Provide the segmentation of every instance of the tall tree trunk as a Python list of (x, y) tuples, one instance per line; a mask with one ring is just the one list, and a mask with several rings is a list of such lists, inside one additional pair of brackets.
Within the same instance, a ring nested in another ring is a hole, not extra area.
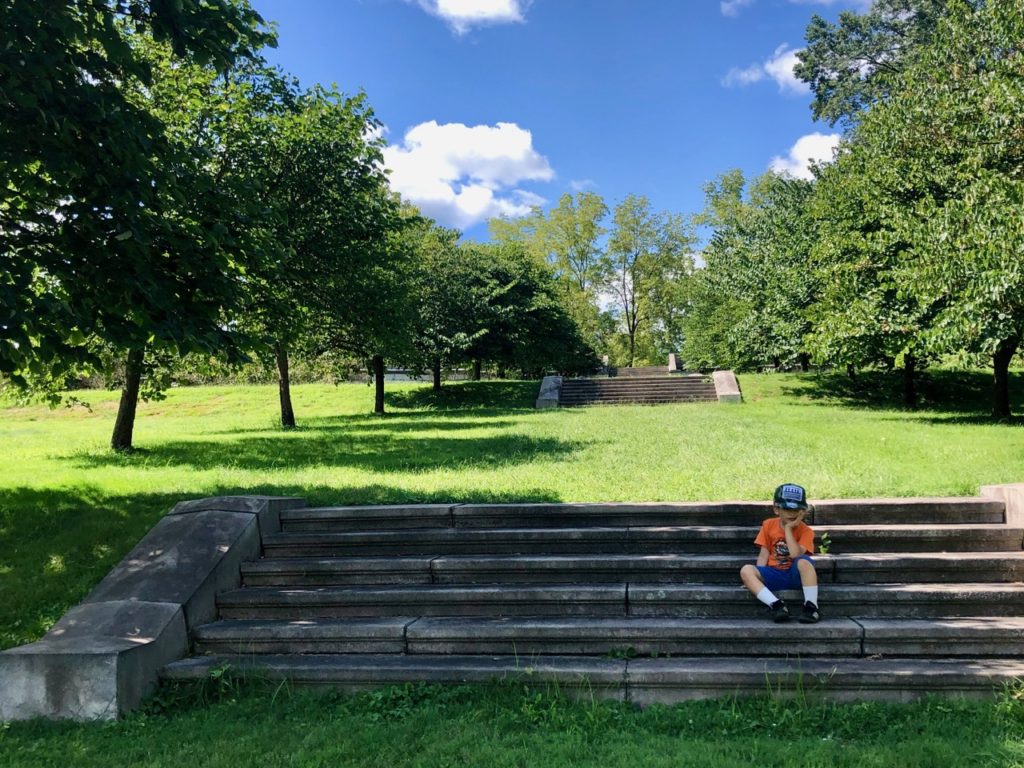
[(136, 415), (144, 358), (144, 349), (129, 349), (126, 362), (124, 386), (122, 390), (119, 407), (111, 440), (111, 448), (116, 451), (123, 452), (130, 452), (132, 448), (134, 422)]
[(799, 364), (802, 372), (806, 373), (809, 371), (810, 363), (810, 356), (806, 353), (800, 353), (798, 357)]
[(476, 359), (473, 366), (472, 381), (481, 381), (482, 373), (482, 362), (480, 359)]
[(384, 366), (384, 359), (382, 355), (375, 355), (372, 360), (373, 372), (375, 387), (375, 398), (374, 413), (382, 416), (385, 412), (384, 393), (385, 395), (384, 382), (385, 369)]
[(433, 385), (433, 392), (441, 392), (441, 358), (435, 357), (432, 363)]
[(916, 359), (914, 355), (906, 354), (904, 361), (904, 365), (902, 373), (903, 391), (903, 406), (909, 410), (917, 410), (917, 395), (916, 378), (917, 374), (916, 365)]
[(633, 367), (634, 363), (635, 351), (635, 330), (630, 330), (629, 337), (630, 350), (629, 353), (629, 362), (627, 367)]
[(296, 426), (295, 418), (290, 395), (290, 382), (288, 352), (287, 347), (283, 342), (279, 342), (275, 348), (279, 382), (279, 395), (281, 414), (281, 424), (283, 428), (290, 429)]
[(993, 416), (997, 418), (1008, 418), (1012, 415), (1011, 411), (1009, 393), (1009, 382), (1008, 367), (1020, 343), (1020, 337), (1002, 340), (993, 356), (994, 385), (993, 392)]

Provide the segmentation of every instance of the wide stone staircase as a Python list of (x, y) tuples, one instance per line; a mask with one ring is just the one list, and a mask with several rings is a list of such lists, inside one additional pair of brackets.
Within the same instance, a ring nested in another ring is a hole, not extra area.
[[(165, 667), (165, 679), (195, 679), (225, 665), (297, 684), (356, 690), (412, 681), (455, 683), (519, 678), (580, 695), (617, 697), (640, 704), (719, 695), (799, 692), (836, 698), (909, 698), (929, 693), (982, 695), (1024, 676), (1024, 529), (1005, 524), (1003, 502), (981, 498), (821, 501), (811, 515), (817, 542), (827, 539), (831, 551), (817, 557), (824, 620), (818, 625), (772, 624), (760, 604), (738, 584), (738, 569), (757, 555), (752, 541), (770, 506), (758, 503), (538, 504), (471, 504), (293, 509), (281, 513), (281, 530), (263, 535), (263, 559), (242, 565), (242, 586), (218, 595), (219, 619), (193, 631), (193, 656)], [(796, 608), (802, 600), (797, 591), (783, 596)]]
[(641, 373), (622, 374), (623, 370), (638, 371), (647, 369), (619, 369), (619, 376), (607, 378), (597, 378), (563, 379), (558, 405), (565, 407), (589, 405), (609, 405), (629, 403), (656, 404), (679, 402), (717, 402), (716, 388), (711, 378), (698, 374), (692, 375), (674, 374), (670, 375), (667, 368), (661, 367), (661, 374)]

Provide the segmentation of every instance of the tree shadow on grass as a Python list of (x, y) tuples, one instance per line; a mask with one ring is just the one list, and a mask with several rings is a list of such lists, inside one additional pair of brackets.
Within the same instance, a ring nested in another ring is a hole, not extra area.
[(393, 432), (384, 423), (379, 430), (296, 432), (284, 432), (271, 436), (239, 436), (235, 439), (214, 441), (200, 440), (167, 441), (124, 455), (112, 453), (72, 455), (66, 458), (75, 466), (85, 468), (146, 465), (177, 466), (200, 470), (226, 467), (251, 470), (298, 469), (313, 467), (347, 467), (372, 472), (423, 473), (446, 467), (485, 469), (528, 463), (539, 458), (562, 458), (583, 449), (587, 443), (550, 437), (535, 437), (516, 433), (472, 437), (404, 436)]
[(265, 427), (244, 427), (211, 431), (203, 434), (223, 436), (258, 435), (303, 435), (312, 436), (318, 433), (338, 433), (332, 437), (340, 438), (347, 434), (364, 434), (368, 431), (384, 430), (394, 434), (431, 431), (454, 432), (484, 429), (506, 429), (518, 426), (518, 422), (511, 419), (491, 418), (484, 420), (481, 413), (466, 414), (462, 419), (458, 414), (444, 415), (428, 412), (410, 412), (397, 414), (375, 415), (345, 415), (329, 417), (316, 417), (300, 423), (295, 428), (286, 430), (278, 425), (269, 425)]
[(511, 413), (534, 410), (540, 382), (530, 381), (483, 381), (446, 383), (438, 393), (427, 387), (385, 393), (385, 407), (404, 409), (455, 410), (486, 411), (490, 413)]
[[(905, 411), (902, 399), (902, 379), (898, 372), (866, 371), (852, 379), (838, 372), (825, 372), (804, 376), (782, 386), (783, 394), (818, 402), (830, 402), (856, 408), (902, 411), (916, 420), (939, 424), (1024, 425), (1024, 417), (1018, 415), (1003, 421), (992, 418), (992, 374), (984, 371), (925, 371), (918, 381), (918, 412)], [(1020, 414), (1024, 409), (1024, 372), (1014, 371), (1010, 373), (1010, 400), (1013, 413)]]
[(0, 649), (34, 641), (95, 586), (175, 503), (186, 499), (225, 495), (301, 496), (312, 506), (359, 504), (556, 502), (563, 500), (548, 489), (524, 488), (513, 494), (485, 489), (445, 489), (423, 492), (381, 484), (343, 487), (264, 483), (245, 487), (217, 485), (198, 486), (193, 492), (157, 492), (117, 494), (86, 486), (67, 488), (7, 488), (0, 496), (0, 621)]

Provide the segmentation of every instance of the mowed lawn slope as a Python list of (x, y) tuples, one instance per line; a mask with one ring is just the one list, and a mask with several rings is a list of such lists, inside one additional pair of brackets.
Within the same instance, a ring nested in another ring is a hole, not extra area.
[[(980, 484), (1024, 481), (1024, 429), (1019, 422), (996, 424), (985, 417), (987, 376), (935, 374), (925, 392), (927, 410), (901, 412), (873, 388), (856, 389), (839, 377), (783, 375), (741, 377), (746, 402), (739, 406), (690, 404), (535, 411), (536, 382), (451, 383), (439, 397), (421, 385), (389, 385), (387, 417), (372, 416), (372, 390), (363, 384), (296, 386), (294, 403), (301, 428), (287, 432), (277, 428), (275, 386), (182, 388), (140, 408), (135, 434), (136, 454), (114, 455), (106, 448), (117, 404), (116, 392), (78, 393), (91, 408), (6, 407), (0, 410), (0, 648), (31, 641), (85, 594), (176, 500), (212, 495), (256, 493), (305, 496), (312, 504), (490, 501), (626, 501), (767, 499), (777, 483), (791, 480), (805, 484), (814, 498), (975, 494)], [(1013, 380), (1015, 409), (1022, 409), (1024, 376)]]

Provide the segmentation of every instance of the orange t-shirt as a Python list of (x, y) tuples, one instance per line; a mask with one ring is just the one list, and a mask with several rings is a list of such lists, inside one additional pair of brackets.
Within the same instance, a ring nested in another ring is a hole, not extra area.
[[(768, 565), (780, 569), (789, 569), (792, 565), (792, 558), (786, 540), (785, 534), (780, 518), (774, 517), (764, 521), (754, 543), (767, 549), (769, 553)], [(796, 542), (809, 554), (813, 552), (813, 530), (807, 525), (801, 522), (793, 531)]]

